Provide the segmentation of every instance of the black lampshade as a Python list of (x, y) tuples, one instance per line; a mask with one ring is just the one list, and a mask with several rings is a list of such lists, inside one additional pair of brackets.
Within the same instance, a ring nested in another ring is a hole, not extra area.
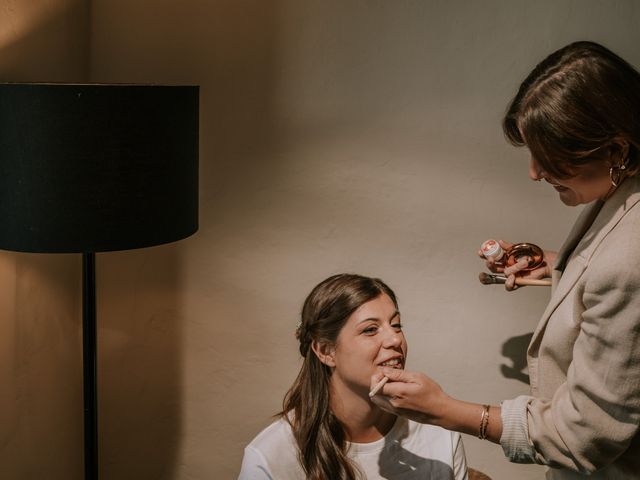
[(29, 252), (69, 253), (74, 252), (95, 252), (139, 248), (176, 241), (194, 233), (198, 227), (198, 86), (182, 86), (97, 84), (0, 84), (0, 249)]

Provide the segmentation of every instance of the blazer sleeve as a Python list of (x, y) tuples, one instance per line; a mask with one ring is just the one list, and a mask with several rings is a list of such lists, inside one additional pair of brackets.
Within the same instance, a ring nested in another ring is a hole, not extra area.
[(575, 470), (584, 473), (593, 472), (611, 463), (625, 451), (637, 433), (640, 420), (640, 226), (632, 223), (614, 229), (593, 254), (583, 278), (575, 288), (582, 289), (572, 300), (583, 303), (575, 308), (583, 309), (581, 317), (576, 319), (579, 324), (579, 333), (573, 348), (573, 358), (567, 373), (567, 379), (549, 400), (532, 399), (527, 403), (528, 433), (536, 454), (534, 460), (538, 463)]

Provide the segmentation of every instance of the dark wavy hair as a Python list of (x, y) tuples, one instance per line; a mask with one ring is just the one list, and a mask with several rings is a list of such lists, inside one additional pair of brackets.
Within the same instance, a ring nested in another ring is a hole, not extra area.
[(331, 369), (320, 361), (312, 349), (313, 340), (334, 346), (339, 333), (352, 313), (363, 304), (383, 294), (389, 295), (397, 309), (397, 300), (393, 291), (379, 279), (352, 274), (338, 274), (328, 278), (314, 288), (305, 300), (299, 326), (296, 332), (300, 352), (303, 357), (303, 365), (294, 383), (287, 393), (283, 403), (283, 411), (279, 414), (290, 423), (298, 449), (298, 459), (308, 480), (355, 480), (360, 475), (358, 469), (347, 456), (345, 430), (330, 408), (330, 385)]
[(554, 52), (537, 65), (524, 81), (509, 106), (503, 121), (503, 130), (509, 141), (516, 146), (526, 145), (535, 159), (545, 171), (557, 178), (567, 178), (573, 176), (586, 164), (605, 160), (620, 145), (614, 140), (622, 140), (630, 144), (626, 166), (627, 175), (634, 175), (639, 171), (640, 125), (640, 75), (630, 64), (602, 45), (587, 41), (579, 41), (568, 45)]

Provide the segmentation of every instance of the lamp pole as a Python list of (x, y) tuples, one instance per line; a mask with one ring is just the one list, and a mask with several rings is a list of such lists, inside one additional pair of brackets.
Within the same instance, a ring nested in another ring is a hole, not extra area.
[(83, 253), (83, 375), (84, 419), (84, 462), (85, 480), (98, 480), (98, 429), (97, 406), (97, 343), (96, 320), (96, 289), (95, 266), (95, 253)]

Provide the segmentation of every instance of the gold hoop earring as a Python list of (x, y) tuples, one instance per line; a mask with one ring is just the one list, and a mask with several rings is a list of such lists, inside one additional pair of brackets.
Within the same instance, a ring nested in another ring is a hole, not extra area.
[(609, 172), (611, 183), (613, 187), (618, 187), (623, 175), (623, 171), (626, 170), (626, 161), (621, 164), (617, 166), (611, 166)]

